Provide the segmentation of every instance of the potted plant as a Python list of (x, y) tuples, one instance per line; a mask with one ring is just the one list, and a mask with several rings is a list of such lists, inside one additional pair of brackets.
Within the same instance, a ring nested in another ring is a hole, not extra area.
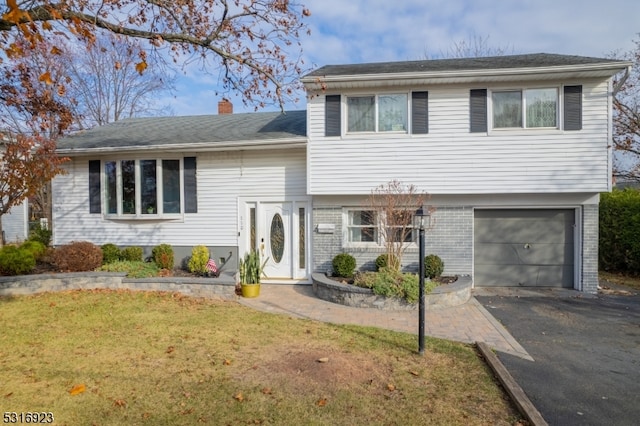
[(263, 274), (263, 270), (267, 260), (262, 263), (258, 251), (252, 250), (244, 255), (244, 259), (240, 259), (239, 268), (241, 291), (243, 297), (255, 297), (259, 296), (260, 288), (260, 281)]

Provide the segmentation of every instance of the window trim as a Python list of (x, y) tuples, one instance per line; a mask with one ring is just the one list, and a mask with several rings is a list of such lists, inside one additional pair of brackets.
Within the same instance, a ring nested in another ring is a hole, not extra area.
[[(346, 94), (343, 101), (345, 106), (345, 112), (344, 116), (345, 126), (345, 135), (353, 136), (362, 135), (403, 135), (411, 133), (411, 115), (412, 111), (411, 106), (411, 91), (385, 91), (384, 92), (366, 93), (356, 93)], [(395, 95), (401, 95), (405, 96), (406, 130), (400, 130), (380, 131), (380, 119), (379, 115), (380, 111), (379, 104), (379, 98), (382, 96), (392, 96)], [(349, 130), (349, 98), (363, 98), (366, 97), (374, 97), (374, 131), (353, 131)]]
[[(157, 157), (153, 158), (143, 157), (129, 158), (105, 159), (100, 161), (101, 179), (101, 205), (104, 210), (103, 218), (113, 220), (147, 220), (170, 219), (183, 219), (185, 212), (185, 192), (184, 161), (184, 157)], [(164, 213), (163, 161), (172, 160), (179, 162), (180, 213)], [(144, 213), (142, 210), (142, 188), (141, 161), (156, 161), (156, 213)], [(135, 187), (135, 214), (123, 214), (122, 161), (134, 161)], [(116, 163), (116, 195), (117, 201), (116, 205), (117, 213), (110, 213), (108, 209), (108, 200), (107, 193), (109, 190), (106, 168), (107, 163)]]
[[(372, 248), (383, 249), (386, 243), (385, 239), (386, 231), (384, 233), (379, 231), (384, 226), (384, 221), (382, 218), (382, 213), (376, 211), (375, 230), (376, 228), (374, 241), (359, 242), (350, 240), (351, 235), (350, 230), (352, 226), (350, 220), (350, 212), (373, 211), (373, 209), (364, 205), (363, 207), (343, 207), (343, 247), (350, 248)], [(418, 244), (418, 231), (412, 228), (411, 231), (412, 241), (408, 242), (403, 242), (407, 248), (411, 247), (415, 248)]]
[[(555, 85), (543, 85), (539, 86), (514, 87), (498, 88), (494, 88), (487, 91), (487, 126), (489, 131), (502, 132), (527, 131), (551, 131), (562, 130), (563, 100), (561, 86)], [(541, 89), (554, 89), (556, 92), (556, 125), (551, 127), (533, 127), (527, 126), (527, 101), (526, 92)], [(505, 93), (507, 92), (520, 92), (521, 96), (520, 100), (522, 125), (517, 127), (494, 127), (495, 120), (494, 113), (494, 102), (493, 97), (494, 93)]]

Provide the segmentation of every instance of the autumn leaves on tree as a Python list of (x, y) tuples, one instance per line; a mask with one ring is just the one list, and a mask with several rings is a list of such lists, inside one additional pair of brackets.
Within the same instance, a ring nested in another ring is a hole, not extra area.
[[(299, 87), (299, 77), (303, 71), (299, 38), (307, 29), (302, 19), (311, 13), (301, 5), (285, 0), (70, 0), (62, 2), (6, 0), (6, 6), (0, 6), (0, 131), (5, 149), (0, 164), (0, 215), (35, 192), (61, 171), (62, 160), (55, 155), (55, 139), (71, 129), (74, 122), (78, 123), (77, 102), (69, 88), (74, 82), (67, 68), (61, 67), (68, 49), (92, 50), (99, 44), (95, 42), (107, 33), (124, 40), (137, 40), (142, 43), (130, 43), (136, 57), (135, 70), (143, 74), (155, 61), (150, 60), (152, 56), (169, 60), (179, 67), (197, 63), (200, 69), (217, 77), (223, 92), (231, 91), (239, 95), (245, 104), (259, 108), (274, 104), (283, 109), (286, 102), (294, 99)], [(113, 67), (117, 68), (122, 63), (114, 62)]]

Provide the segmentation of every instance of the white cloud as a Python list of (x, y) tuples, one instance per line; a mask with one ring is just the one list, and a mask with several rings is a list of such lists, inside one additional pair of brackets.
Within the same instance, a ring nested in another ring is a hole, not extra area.
[[(311, 30), (311, 36), (302, 35), (303, 56), (307, 67), (317, 67), (330, 64), (424, 59), (427, 55), (435, 55), (450, 48), (453, 43), (476, 37), (488, 38), (488, 45), (493, 48), (507, 48), (515, 53), (547, 52), (602, 57), (616, 50), (630, 50), (639, 31), (640, 2), (625, 0), (494, 0), (301, 0), (311, 10), (312, 16), (305, 18)], [(189, 76), (199, 81), (192, 86), (185, 83), (185, 94), (179, 92), (174, 109), (176, 114), (197, 113), (215, 113), (217, 102), (214, 103), (216, 79), (212, 77), (205, 80), (191, 67)], [(252, 111), (236, 99), (236, 111)], [(193, 87), (194, 91), (189, 93), (188, 87)], [(305, 105), (298, 105), (291, 108), (301, 108)]]

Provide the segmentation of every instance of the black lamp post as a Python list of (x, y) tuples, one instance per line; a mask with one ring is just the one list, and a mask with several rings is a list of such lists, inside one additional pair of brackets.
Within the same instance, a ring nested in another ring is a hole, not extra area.
[(425, 324), (425, 285), (424, 281), (425, 275), (425, 231), (426, 223), (430, 218), (430, 213), (424, 211), (422, 206), (416, 210), (414, 218), (414, 228), (419, 229), (419, 331), (418, 329), (419, 354), (424, 356)]

